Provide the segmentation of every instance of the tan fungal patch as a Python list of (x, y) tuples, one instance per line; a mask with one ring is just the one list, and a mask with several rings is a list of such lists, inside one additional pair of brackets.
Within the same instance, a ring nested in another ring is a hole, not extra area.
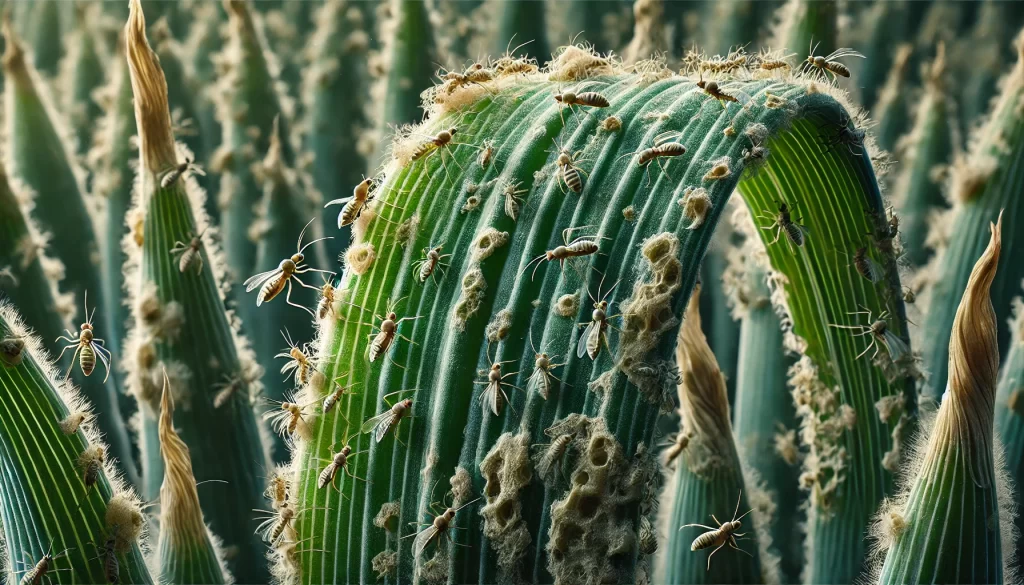
[(453, 507), (458, 507), (469, 501), (473, 497), (472, 479), (468, 471), (461, 466), (456, 468), (455, 474), (451, 477), (449, 481), (453, 498)]
[(365, 274), (369, 269), (376, 257), (376, 252), (372, 243), (365, 242), (353, 244), (349, 247), (345, 254), (346, 266), (350, 269), (353, 274), (360, 275)]
[(25, 343), (24, 339), (17, 337), (6, 337), (0, 341), (0, 360), (6, 367), (15, 367), (21, 364), (24, 355)]
[(688, 187), (685, 191), (683, 197), (679, 200), (679, 204), (683, 209), (683, 215), (692, 222), (686, 229), (696, 229), (703, 225), (708, 211), (712, 208), (712, 203), (706, 189), (700, 188)]
[(632, 223), (636, 221), (636, 212), (634, 206), (630, 205), (622, 210), (623, 218), (628, 222)]
[(601, 121), (598, 126), (601, 131), (608, 132), (618, 132), (622, 127), (622, 119), (616, 116), (608, 116)]
[(91, 414), (81, 411), (77, 411), (71, 413), (66, 417), (60, 421), (58, 426), (65, 435), (75, 434), (83, 423), (90, 418)]
[(713, 181), (722, 180), (730, 177), (732, 173), (730, 166), (730, 159), (726, 156), (712, 161), (710, 170), (703, 176), (703, 181)]
[(137, 544), (142, 534), (145, 523), (138, 500), (131, 494), (117, 494), (108, 502), (105, 517), (105, 524), (109, 534), (114, 535), (114, 548), (117, 553), (124, 553)]
[(793, 429), (782, 429), (774, 434), (774, 450), (783, 460), (786, 464), (791, 466), (796, 464), (799, 459), (799, 449), (797, 444), (796, 431)]
[(875, 404), (875, 408), (882, 423), (889, 423), (894, 415), (901, 414), (904, 407), (904, 396), (901, 394), (896, 394), (881, 397)]
[(492, 320), (487, 326), (485, 330), (485, 334), (489, 342), (496, 343), (506, 338), (508, 334), (513, 321), (513, 315), (511, 311), (507, 309), (503, 309), (496, 314)]
[(680, 242), (670, 231), (649, 237), (641, 246), (641, 252), (646, 262), (646, 278), (639, 279), (635, 284), (630, 298), (621, 304), (624, 325), (617, 354), (619, 367), (650, 402), (661, 405), (671, 401), (671, 396), (675, 389), (674, 384), (670, 386), (660, 381), (660, 376), (649, 376), (645, 374), (645, 363), (648, 353), (664, 340), (664, 335), (672, 330), (679, 322), (672, 309), (672, 297), (679, 291), (682, 281), (682, 267), (679, 257)]
[[(465, 204), (461, 207), (461, 212), (464, 213), (472, 212), (478, 208), (481, 202), (480, 197), (474, 194), (471, 194), (466, 200)], [(476, 189), (472, 191), (468, 191), (468, 192), (475, 193)]]
[(439, 585), (447, 582), (449, 577), (449, 564), (450, 560), (449, 555), (446, 549), (438, 548), (430, 559), (422, 563), (418, 569), (419, 578), (428, 583)]
[(480, 471), (485, 481), (484, 493), (485, 503), (479, 513), (484, 519), (484, 534), (489, 540), (497, 555), (497, 562), (500, 572), (513, 579), (520, 575), (522, 561), (529, 550), (532, 539), (530, 531), (522, 514), (519, 492), (529, 484), (533, 476), (529, 450), (530, 438), (529, 433), (504, 433), (480, 463)]
[(398, 564), (398, 553), (389, 549), (381, 552), (374, 556), (371, 562), (371, 568), (377, 575), (378, 580), (388, 577), (392, 577), (397, 574)]
[(628, 557), (637, 553), (638, 539), (634, 525), (635, 511), (631, 514), (626, 510), (635, 510), (638, 505), (643, 509), (651, 477), (653, 458), (641, 456), (626, 458), (621, 446), (608, 431), (602, 419), (573, 414), (548, 430), (549, 435), (575, 433), (580, 449), (569, 477), (570, 487), (564, 495), (551, 504), (551, 524), (547, 546), (548, 560), (547, 568), (557, 582), (574, 583), (623, 582), (627, 577), (618, 574), (613, 562), (615, 557)]
[(970, 202), (980, 195), (1000, 165), (996, 157), (979, 155), (968, 158), (958, 158), (951, 167), (951, 195), (953, 200), (962, 203)]
[(453, 310), (453, 324), (458, 331), (463, 331), (469, 318), (476, 314), (483, 301), (487, 287), (487, 283), (481, 270), (477, 267), (472, 267), (463, 277), (461, 284), (461, 294)]
[(560, 48), (554, 58), (545, 68), (550, 81), (572, 82), (602, 75), (608, 75), (614, 73), (614, 64), (611, 59), (603, 57), (591, 48), (586, 46), (569, 45)]
[(384, 503), (373, 520), (373, 525), (379, 528), (393, 533), (397, 527), (395, 524), (400, 514), (400, 505), (398, 501)]
[(578, 314), (580, 306), (580, 297), (576, 294), (566, 294), (559, 297), (552, 307), (552, 312), (561, 317), (573, 317)]
[(500, 232), (491, 227), (487, 227), (477, 236), (473, 243), (471, 251), (471, 260), (475, 262), (481, 262), (489, 257), (498, 249), (506, 245), (509, 238), (509, 232)]
[(836, 492), (847, 478), (848, 458), (844, 435), (848, 430), (843, 418), (839, 415), (840, 399), (838, 388), (829, 388), (818, 377), (817, 369), (809, 357), (805, 355), (789, 369), (789, 383), (800, 422), (800, 440), (808, 450), (804, 459), (804, 471), (799, 478), (801, 487), (809, 491), (811, 503), (821, 512), (829, 512)]

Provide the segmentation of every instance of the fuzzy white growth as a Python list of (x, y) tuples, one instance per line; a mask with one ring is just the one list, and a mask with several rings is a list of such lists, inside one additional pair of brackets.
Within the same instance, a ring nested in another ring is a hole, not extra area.
[(361, 275), (367, 272), (376, 258), (376, 252), (372, 243), (357, 243), (350, 246), (345, 253), (345, 260), (346, 266), (354, 275)]
[(706, 189), (702, 188), (687, 187), (683, 197), (679, 200), (679, 204), (683, 209), (683, 215), (692, 222), (686, 228), (692, 230), (702, 226), (708, 212), (712, 208), (712, 203)]
[(727, 156), (725, 156), (710, 162), (711, 167), (703, 177), (703, 181), (715, 181), (729, 178), (732, 174), (730, 167), (731, 159)]

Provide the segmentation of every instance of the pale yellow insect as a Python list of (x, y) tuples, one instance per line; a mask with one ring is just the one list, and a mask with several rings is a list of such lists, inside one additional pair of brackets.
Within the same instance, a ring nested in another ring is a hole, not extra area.
[(295, 400), (294, 396), (288, 393), (285, 401), (279, 401), (271, 399), (266, 399), (267, 402), (279, 406), (279, 408), (271, 409), (263, 414), (263, 418), (270, 421), (274, 431), (284, 436), (288, 436), (292, 435), (297, 431), (300, 424), (305, 424), (304, 413), (305, 415), (305, 409), (315, 403), (298, 404)]
[(95, 367), (97, 356), (107, 370), (104, 382), (109, 378), (111, 354), (104, 346), (104, 340), (94, 337), (92, 318), (95, 312), (95, 307), (92, 314), (88, 313), (87, 302), (87, 290), (85, 296), (85, 309), (86, 321), (82, 323), (77, 336), (69, 331), (65, 330), (66, 335), (58, 337), (57, 341), (64, 340), (71, 343), (63, 348), (57, 359), (59, 361), (67, 349), (75, 348), (71, 364), (66, 372), (65, 379), (69, 377), (77, 357), (84, 376), (90, 376)]
[(438, 76), (444, 83), (445, 93), (450, 94), (462, 87), (466, 87), (472, 84), (480, 85), (486, 89), (482, 84), (494, 80), (494, 71), (485, 67), (480, 63), (474, 63), (462, 73), (452, 71)]
[(746, 533), (737, 532), (742, 527), (740, 520), (753, 510), (749, 510), (739, 517), (736, 516), (742, 496), (741, 490), (732, 520), (722, 524), (713, 514), (711, 516), (719, 526), (717, 528), (701, 524), (684, 524), (680, 529), (688, 527), (699, 527), (708, 529), (709, 531), (701, 534), (691, 543), (691, 551), (696, 551), (716, 547), (708, 556), (707, 570), (710, 570), (710, 563), (713, 555), (727, 544), (732, 548), (752, 556), (738, 546), (737, 540), (743, 538)]
[(519, 75), (529, 75), (538, 71), (536, 60), (528, 57), (514, 57), (513, 55), (521, 48), (532, 42), (532, 40), (523, 43), (513, 49), (510, 48), (515, 35), (513, 35), (507, 46), (506, 53), (495, 62), (494, 67), (494, 71), (498, 76)]
[(297, 252), (289, 258), (282, 260), (277, 268), (252, 276), (243, 283), (247, 293), (259, 287), (260, 288), (257, 298), (257, 306), (272, 300), (281, 292), (287, 288), (286, 302), (291, 305), (302, 309), (314, 316), (313, 311), (290, 301), (290, 296), (293, 279), (302, 286), (314, 290), (318, 289), (302, 282), (298, 275), (304, 274), (308, 272), (319, 272), (333, 275), (335, 272), (317, 269), (303, 265), (305, 258), (303, 251), (308, 247), (321, 240), (332, 239), (331, 237), (320, 238), (312, 241), (302, 247), (302, 239), (305, 231), (314, 220), (310, 220), (300, 233), (297, 245)]
[(191, 238), (188, 244), (176, 240), (174, 247), (171, 248), (170, 253), (173, 256), (177, 256), (179, 261), (179, 272), (184, 273), (192, 264), (196, 264), (196, 273), (202, 273), (203, 263), (201, 250), (202, 244), (202, 234)]
[[(410, 415), (411, 409), (413, 402), (411, 399), (405, 399), (398, 402), (392, 406), (388, 400), (390, 396), (403, 392), (413, 391), (415, 390), (401, 390), (387, 394), (381, 398), (389, 408), (381, 413), (366, 420), (360, 428), (360, 434), (372, 433), (374, 438), (375, 442), (379, 443), (392, 428), (396, 428), (403, 418)], [(396, 435), (396, 439), (401, 443), (400, 439)]]
[(554, 471), (557, 469), (560, 476), (565, 480), (564, 464), (566, 455), (575, 437), (575, 433), (565, 433), (554, 437), (551, 443), (538, 445), (546, 447), (537, 464), (537, 471), (540, 478), (546, 481), (554, 480)]
[(328, 464), (321, 472), (318, 477), (317, 486), (319, 489), (323, 489), (329, 484), (337, 490), (338, 489), (335, 483), (339, 470), (343, 470), (348, 476), (365, 482), (366, 480), (353, 474), (347, 466), (348, 462), (350, 458), (368, 451), (368, 450), (354, 452), (345, 439), (346, 445), (338, 452), (333, 455)]
[(286, 358), (290, 360), (281, 368), (280, 372), (285, 375), (285, 381), (289, 376), (293, 376), (295, 383), (299, 386), (305, 386), (309, 381), (311, 372), (315, 369), (309, 357), (310, 352), (309, 343), (304, 344), (300, 347), (291, 339), (290, 334), (286, 329), (282, 335), (288, 345), (288, 349), (277, 354), (274, 358)]
[(583, 189), (583, 177), (589, 174), (577, 165), (585, 160), (581, 158), (583, 153), (582, 149), (571, 154), (568, 150), (563, 147), (556, 142), (555, 144), (558, 151), (558, 155), (555, 162), (558, 169), (557, 178), (560, 189), (564, 183), (566, 188), (577, 194), (581, 193)]
[[(372, 189), (375, 183), (373, 179), (365, 179), (354, 187), (352, 196), (337, 199), (327, 202), (324, 206), (325, 208), (331, 205), (344, 204), (338, 216), (337, 224), (339, 229), (352, 224), (359, 218), (370, 202), (375, 201), (375, 193)], [(401, 209), (400, 207), (391, 203), (384, 202), (384, 204), (397, 209)], [(380, 217), (386, 221), (390, 221)]]
[(668, 131), (655, 136), (654, 145), (645, 149), (623, 155), (618, 158), (637, 155), (637, 166), (646, 167), (645, 173), (648, 180), (646, 184), (650, 185), (650, 165), (652, 161), (656, 162), (663, 173), (668, 174), (662, 159), (683, 156), (687, 151), (686, 147), (677, 140), (682, 133), (675, 131)]
[[(371, 332), (367, 336), (370, 340), (368, 351), (368, 358), (371, 363), (385, 355), (392, 346), (396, 337), (414, 344), (417, 343), (396, 331), (402, 322), (416, 320), (422, 316), (398, 318), (394, 308), (407, 297), (404, 297), (393, 303), (389, 299), (386, 304), (387, 309), (386, 316), (374, 315), (381, 323), (379, 327), (371, 324), (373, 328), (377, 329), (377, 333)], [(403, 367), (398, 364), (391, 360), (396, 366)], [(352, 304), (362, 310), (367, 310)]]
[(474, 384), (485, 385), (481, 395), (482, 406), (485, 413), (489, 409), (496, 416), (500, 416), (503, 403), (509, 403), (510, 408), (512, 408), (507, 395), (504, 390), (505, 386), (521, 390), (523, 389), (504, 381), (506, 378), (517, 375), (519, 371), (502, 374), (501, 366), (508, 363), (512, 363), (516, 360), (509, 360), (498, 362), (491, 361), (488, 345), (487, 356), (490, 367), (487, 373), (487, 381), (475, 381)]
[[(604, 295), (596, 299), (587, 291), (593, 303), (593, 310), (590, 322), (579, 323), (578, 327), (587, 326), (578, 342), (577, 353), (578, 358), (588, 355), (592, 360), (596, 359), (602, 345), (611, 352), (607, 338), (607, 331), (611, 326), (608, 321), (621, 315), (608, 316), (609, 303), (606, 299), (621, 281), (617, 281), (614, 285), (607, 290)], [(598, 294), (599, 296), (603, 284), (604, 276), (599, 285)]]
[(323, 274), (324, 282), (320, 290), (320, 299), (318, 303), (316, 312), (317, 316), (320, 320), (324, 320), (328, 315), (334, 311), (333, 306), (335, 299), (335, 294), (336, 290), (328, 277)]
[(817, 45), (809, 51), (807, 59), (803, 65), (803, 71), (810, 70), (824, 79), (828, 80), (828, 74), (832, 75), (831, 81), (834, 82), (840, 77), (850, 78), (851, 73), (848, 67), (836, 60), (845, 57), (866, 58), (863, 54), (848, 48), (840, 48), (824, 57), (814, 55)]
[[(610, 106), (609, 100), (601, 93), (594, 91), (588, 91), (577, 93), (573, 91), (562, 91), (554, 95), (554, 100), (560, 104), (560, 116), (562, 107), (568, 107), (577, 118), (577, 122), (579, 122), (578, 115), (573, 106), (581, 107), (606, 108)], [(584, 109), (583, 111), (589, 115)], [(562, 122), (564, 126), (564, 118)]]
[(192, 159), (186, 158), (184, 162), (179, 164), (165, 173), (161, 179), (161, 188), (166, 189), (172, 185), (183, 175), (189, 171), (193, 172), (198, 175), (202, 176), (206, 175), (205, 171)]
[(549, 261), (558, 260), (563, 269), (566, 260), (598, 253), (599, 249), (598, 239), (609, 239), (602, 236), (580, 236), (570, 242), (567, 237), (572, 231), (589, 228), (594, 226), (579, 226), (574, 228), (567, 228), (562, 232), (564, 245), (560, 245), (555, 248), (533, 258), (525, 265), (520, 274), (524, 273), (532, 264), (536, 263), (531, 277), (531, 281), (535, 275), (537, 269), (543, 261)]
[[(432, 248), (423, 250), (424, 258), (418, 260), (413, 263), (413, 270), (417, 275), (421, 283), (425, 282), (427, 278), (434, 276), (436, 271), (443, 273), (444, 269), (451, 265), (442, 261), (446, 258), (450, 258), (452, 254), (442, 254), (443, 244)], [(437, 283), (436, 278), (434, 278), (435, 284)]]
[(316, 507), (309, 507), (297, 511), (290, 505), (286, 503), (274, 511), (258, 509), (253, 510), (267, 515), (255, 518), (261, 521), (256, 530), (263, 540), (276, 547), (285, 542), (286, 538), (290, 540), (297, 535), (293, 526), (293, 521), (302, 513), (312, 510), (324, 510), (328, 508)]
[(504, 198), (504, 211), (506, 215), (514, 221), (517, 220), (522, 199), (521, 195), (528, 192), (528, 189), (520, 189), (521, 182), (517, 181), (507, 181), (501, 191)]
[(888, 310), (882, 312), (877, 319), (872, 319), (872, 313), (869, 309), (862, 307), (862, 311), (848, 312), (849, 315), (866, 315), (869, 325), (845, 325), (829, 324), (829, 327), (854, 330), (853, 337), (866, 336), (871, 336), (871, 343), (859, 354), (854, 359), (858, 359), (867, 354), (874, 347), (875, 351), (870, 359), (874, 360), (883, 348), (888, 352), (893, 362), (899, 362), (910, 355), (909, 345), (896, 333), (889, 328), (887, 321), (891, 316)]
[[(343, 395), (348, 394), (352, 394), (351, 389), (338, 383), (339, 378), (335, 378), (335, 383), (338, 388), (325, 396), (322, 402), (322, 410), (324, 414), (329, 413), (334, 407)], [(358, 384), (357, 382), (351, 386)]]
[(427, 157), (435, 152), (439, 153), (441, 163), (448, 181), (452, 181), (443, 154), (448, 153), (452, 160), (460, 170), (464, 170), (462, 166), (455, 157), (451, 147), (465, 143), (456, 143), (452, 141), (458, 132), (458, 127), (453, 126), (448, 129), (440, 131), (435, 136), (423, 136), (427, 139), (420, 143), (410, 157), (410, 161), (416, 161)]
[(25, 573), (19, 581), (19, 585), (42, 585), (44, 578), (48, 581), (53, 583), (48, 574), (56, 572), (72, 570), (69, 568), (54, 569), (53, 565), (57, 559), (64, 558), (70, 550), (75, 550), (70, 548), (55, 555), (52, 554), (52, 540), (47, 550), (38, 562), (32, 562), (29, 553), (25, 552), (24, 556), (29, 562), (20, 561), (29, 568), (22, 571), (13, 572), (16, 574), (24, 571)]
[(529, 380), (528, 388), (536, 388), (541, 397), (547, 400), (554, 382), (563, 383), (561, 379), (558, 378), (551, 372), (556, 368), (566, 365), (565, 363), (553, 363), (560, 355), (554, 355), (549, 357), (547, 353), (537, 351), (533, 344), (532, 335), (530, 339), (532, 349), (535, 354), (535, 368)]
[(440, 542), (442, 537), (447, 538), (452, 545), (456, 544), (452, 539), (449, 531), (458, 527), (453, 526), (453, 522), (458, 512), (480, 500), (479, 497), (456, 508), (448, 507), (443, 511), (439, 513), (436, 507), (437, 501), (431, 504), (432, 511), (436, 514), (430, 523), (410, 522), (410, 526), (425, 527), (421, 530), (405, 536), (401, 539), (415, 537), (413, 548), (416, 555), (420, 554), (433, 542)]

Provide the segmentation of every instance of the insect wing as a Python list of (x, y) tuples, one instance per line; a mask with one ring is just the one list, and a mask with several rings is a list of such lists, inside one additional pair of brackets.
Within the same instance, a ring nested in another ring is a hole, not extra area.
[(434, 526), (432, 524), (431, 526), (419, 532), (414, 540), (413, 548), (416, 554), (421, 554), (431, 542), (438, 538), (441, 532)]
[(530, 377), (528, 388), (536, 388), (541, 397), (546, 400), (548, 398), (550, 391), (550, 381), (547, 373), (543, 369), (537, 368)]
[(278, 268), (255, 275), (246, 280), (243, 284), (246, 288), (247, 293), (257, 288), (267, 281), (282, 273), (279, 267)]
[(317, 485), (321, 489), (333, 481), (336, 471), (336, 465), (332, 462), (325, 467), (319, 475)]
[(372, 432), (387, 419), (392, 416), (392, 412), (388, 410), (366, 420), (360, 428), (360, 433), (364, 434)]
[(581, 358), (588, 352), (589, 340), (595, 328), (595, 321), (591, 321), (588, 325), (579, 339), (577, 351), (577, 357)]
[(882, 341), (885, 345), (893, 362), (898, 363), (910, 354), (910, 349), (906, 342), (895, 333), (887, 329), (882, 336)]
[(490, 382), (483, 391), (482, 397), (483, 407), (485, 410), (490, 409), (495, 416), (499, 416), (501, 407), (500, 382)]

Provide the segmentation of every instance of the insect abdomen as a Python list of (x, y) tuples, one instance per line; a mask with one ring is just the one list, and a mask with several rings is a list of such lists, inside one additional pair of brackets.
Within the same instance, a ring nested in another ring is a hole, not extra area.
[(840, 63), (836, 62), (829, 62), (825, 65), (827, 69), (837, 75), (848, 78), (851, 76), (851, 72), (846, 66)]
[(588, 106), (602, 108), (609, 107), (609, 102), (604, 96), (596, 92), (584, 92), (576, 95), (576, 101), (581, 104)]
[(319, 474), (317, 486), (321, 489), (333, 481), (336, 471), (335, 463), (331, 463)]
[(417, 148), (414, 152), (410, 158), (410, 160), (414, 161), (420, 159), (433, 150), (438, 146), (435, 142), (431, 141), (432, 142), (426, 142)]
[(260, 306), (264, 302), (268, 302), (275, 298), (284, 288), (289, 276), (282, 273), (282, 274), (269, 280), (261, 287), (257, 300), (257, 306)]
[(717, 545), (722, 537), (721, 531), (716, 530), (703, 533), (695, 538), (691, 545), (691, 551), (695, 551), (705, 549)]
[(108, 582), (108, 583), (115, 584), (119, 583), (119, 564), (115, 553), (112, 548), (105, 556), (104, 565), (105, 576)]
[(581, 193), (583, 187), (581, 178), (578, 170), (571, 166), (563, 166), (563, 179), (570, 190), (576, 193)]
[(567, 247), (568, 255), (571, 256), (582, 256), (592, 254), (598, 251), (599, 247), (594, 241), (584, 240), (572, 244)]
[(804, 235), (800, 227), (792, 223), (788, 223), (783, 226), (786, 234), (790, 241), (795, 245), (799, 247), (804, 244)]
[(196, 253), (196, 249), (188, 248), (182, 254), (179, 261), (179, 272), (184, 273), (188, 268), (191, 264), (193, 260)]
[(373, 362), (380, 357), (383, 353), (387, 351), (393, 339), (392, 336), (384, 332), (381, 332), (376, 335), (371, 344), (369, 352), (369, 361)]
[(436, 265), (436, 261), (432, 259), (427, 259), (423, 264), (420, 270), (419, 276), (420, 282), (425, 282), (427, 278), (429, 278), (433, 271)]
[(339, 228), (352, 224), (358, 218), (363, 205), (353, 200), (345, 204), (339, 215)]
[(96, 361), (95, 351), (90, 344), (86, 344), (81, 348), (80, 357), (80, 366), (85, 376), (90, 376), (95, 367)]

